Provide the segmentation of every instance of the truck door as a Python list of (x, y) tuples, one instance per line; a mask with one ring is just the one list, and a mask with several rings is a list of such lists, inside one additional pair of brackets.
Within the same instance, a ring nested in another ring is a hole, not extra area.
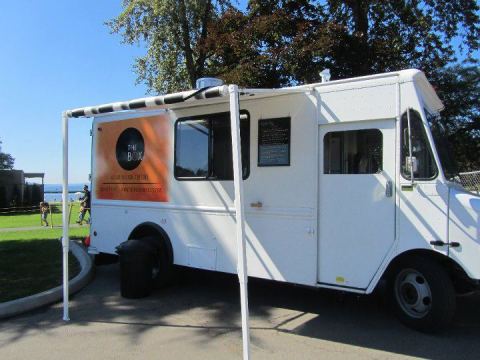
[(395, 120), (365, 121), (353, 123), (320, 125), (319, 157), (320, 161), (319, 176), (319, 234), (318, 279), (319, 283), (358, 289), (366, 289), (378, 268), (393, 244), (395, 236), (395, 128)]

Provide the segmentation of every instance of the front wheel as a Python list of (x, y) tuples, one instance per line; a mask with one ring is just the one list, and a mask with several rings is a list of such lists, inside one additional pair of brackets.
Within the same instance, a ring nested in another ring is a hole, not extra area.
[(456, 303), (454, 287), (450, 278), (445, 269), (436, 262), (428, 258), (424, 258), (419, 256), (415, 256), (400, 261), (394, 268), (389, 281), (389, 290), (391, 301), (397, 316), (403, 323), (412, 328), (426, 332), (436, 332), (446, 327), (451, 321), (455, 312)]

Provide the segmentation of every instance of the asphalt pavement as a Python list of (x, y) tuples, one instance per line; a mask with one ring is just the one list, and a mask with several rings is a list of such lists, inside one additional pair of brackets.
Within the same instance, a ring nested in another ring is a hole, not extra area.
[[(0, 359), (242, 359), (242, 347), (240, 321), (239, 288), (237, 278), (231, 275), (180, 269), (177, 282), (168, 288), (155, 291), (150, 297), (137, 300), (122, 299), (119, 294), (119, 265), (97, 267), (95, 280), (71, 299), (71, 322), (62, 322), (62, 306), (58, 304), (0, 322)], [(252, 359), (393, 359), (416, 358), (439, 359), (480, 359), (480, 295), (458, 298), (457, 314), (450, 329), (439, 335), (426, 335), (406, 328), (391, 314), (381, 295), (360, 296), (324, 290), (317, 290), (255, 279), (249, 281), (250, 300)]]

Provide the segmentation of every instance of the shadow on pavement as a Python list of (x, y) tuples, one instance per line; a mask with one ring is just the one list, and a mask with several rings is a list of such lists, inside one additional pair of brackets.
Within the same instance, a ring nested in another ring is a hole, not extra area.
[[(406, 328), (390, 313), (380, 293), (368, 296), (360, 296), (326, 290), (318, 290), (250, 278), (249, 284), (252, 344), (262, 346), (260, 339), (254, 335), (258, 331), (274, 331), (295, 334), (300, 336), (384, 351), (397, 354), (434, 359), (471, 358), (477, 359), (480, 353), (480, 294), (458, 298), (456, 318), (451, 328), (440, 335), (427, 335)], [(137, 342), (142, 335), (154, 327), (190, 328), (201, 334), (202, 345), (222, 335), (237, 332), (240, 337), (240, 309), (237, 276), (178, 268), (179, 280), (172, 286), (156, 291), (149, 297), (137, 300), (122, 299), (119, 295), (118, 265), (97, 267), (97, 275), (95, 281), (74, 297), (71, 302), (71, 322), (85, 326), (92, 323), (127, 324), (131, 342)], [(0, 332), (7, 328), (12, 335), (0, 342), (0, 347), (15, 341), (36, 328), (45, 332), (64, 324), (61, 319), (61, 304), (1, 322)]]

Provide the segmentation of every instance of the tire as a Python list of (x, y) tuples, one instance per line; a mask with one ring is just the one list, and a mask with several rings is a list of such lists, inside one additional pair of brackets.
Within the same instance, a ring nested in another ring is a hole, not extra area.
[(413, 256), (402, 260), (393, 267), (388, 283), (388, 289), (391, 303), (395, 313), (401, 322), (409, 327), (423, 332), (432, 333), (438, 332), (446, 328), (450, 323), (455, 313), (456, 303), (455, 291), (451, 279), (445, 269), (439, 264), (432, 259), (419, 256)]
[(151, 270), (152, 274), (152, 283), (154, 288), (161, 288), (166, 286), (171, 283), (172, 278), (173, 266), (169, 259), (168, 254), (165, 243), (156, 237), (152, 236), (148, 236), (139, 239), (139, 241), (143, 241), (147, 243), (152, 246), (155, 250), (155, 259)]
[(118, 263), (118, 255), (103, 253), (99, 253), (94, 256), (94, 263), (96, 266), (100, 266), (113, 264)]

